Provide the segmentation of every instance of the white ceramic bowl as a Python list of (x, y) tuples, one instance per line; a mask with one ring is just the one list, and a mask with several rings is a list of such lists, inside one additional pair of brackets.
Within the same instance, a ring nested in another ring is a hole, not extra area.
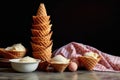
[(36, 62), (19, 62), (20, 59), (10, 59), (9, 61), (11, 62), (11, 66), (15, 71), (22, 72), (31, 72), (35, 71), (38, 67), (40, 60), (38, 59), (36, 59)]

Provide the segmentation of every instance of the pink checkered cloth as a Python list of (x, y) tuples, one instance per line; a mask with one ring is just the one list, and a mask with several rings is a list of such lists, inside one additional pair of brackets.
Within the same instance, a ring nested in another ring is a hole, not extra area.
[(116, 72), (120, 72), (120, 57), (108, 54), (101, 51), (95, 48), (88, 45), (87, 45), (80, 43), (74, 42), (72, 42), (68, 44), (63, 46), (62, 47), (58, 49), (53, 52), (54, 56), (60, 54), (67, 58), (73, 60), (78, 58), (76, 57), (82, 56), (82, 54), (86, 52), (91, 51), (98, 53), (101, 57), (101, 59), (98, 63), (93, 69), (93, 70), (100, 71), (107, 71)]

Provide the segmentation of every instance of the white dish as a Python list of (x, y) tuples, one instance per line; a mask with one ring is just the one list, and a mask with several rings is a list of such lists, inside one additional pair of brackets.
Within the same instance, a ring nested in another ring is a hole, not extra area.
[(9, 61), (11, 62), (11, 66), (15, 71), (22, 72), (32, 72), (34, 71), (38, 68), (39, 62), (42, 60), (36, 59), (36, 62), (19, 62), (20, 59), (10, 59)]

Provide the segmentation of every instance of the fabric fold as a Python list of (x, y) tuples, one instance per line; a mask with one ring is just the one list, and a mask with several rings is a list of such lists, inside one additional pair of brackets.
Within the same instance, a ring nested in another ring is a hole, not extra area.
[[(100, 71), (109, 71), (116, 72), (120, 72), (120, 57), (118, 56), (111, 55), (101, 51), (91, 46), (76, 42), (71, 42), (67, 44), (58, 49), (57, 49), (53, 52), (53, 56), (60, 54), (69, 59), (74, 60), (76, 59), (76, 61), (78, 57), (83, 56), (85, 52), (87, 52), (91, 51), (97, 53), (101, 56), (101, 59), (98, 63), (94, 68), (93, 70)], [(81, 62), (78, 63), (81, 64)]]

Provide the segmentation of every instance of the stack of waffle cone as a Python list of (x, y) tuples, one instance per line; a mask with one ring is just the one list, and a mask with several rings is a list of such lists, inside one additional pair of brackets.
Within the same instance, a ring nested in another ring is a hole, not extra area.
[(100, 56), (96, 59), (90, 56), (83, 56), (79, 57), (79, 59), (80, 61), (86, 69), (92, 71), (90, 70), (94, 70), (93, 69), (100, 60), (102, 58)]
[(33, 57), (39, 59), (43, 61), (41, 62), (45, 62), (50, 60), (52, 55), (52, 49), (53, 43), (51, 39), (51, 38), (53, 31), (51, 31), (51, 28), (52, 24), (50, 24), (50, 17), (51, 16), (47, 15), (46, 9), (44, 3), (40, 3), (40, 4), (37, 11), (36, 15), (32, 16), (33, 21), (32, 26), (31, 32), (32, 32), (31, 40), (31, 44)]

